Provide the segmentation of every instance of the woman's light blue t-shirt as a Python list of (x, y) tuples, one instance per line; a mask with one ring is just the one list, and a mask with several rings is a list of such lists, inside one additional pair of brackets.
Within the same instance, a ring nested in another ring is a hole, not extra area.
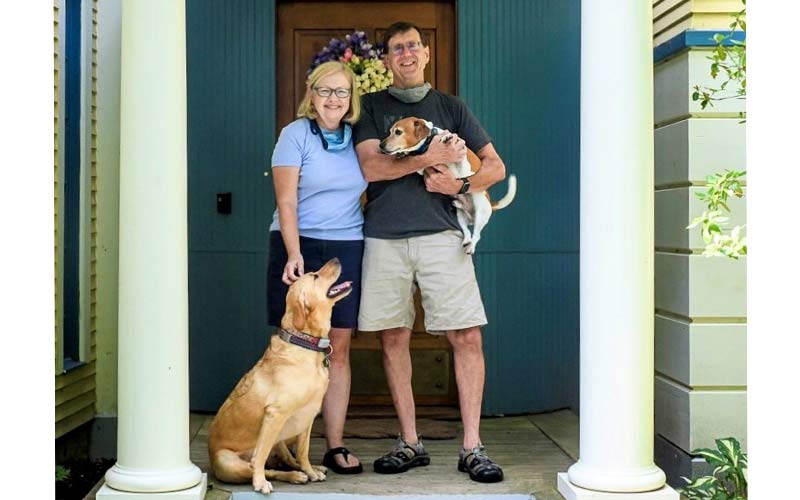
[[(363, 240), (363, 217), (360, 198), (367, 185), (360, 168), (352, 142), (349, 146), (337, 151), (323, 149), (320, 136), (312, 134), (309, 119), (301, 118), (287, 125), (281, 132), (272, 156), (272, 168), (299, 168), (298, 200), (297, 211), (299, 234), (305, 237), (334, 240)], [(276, 208), (269, 231), (280, 231), (278, 212)]]

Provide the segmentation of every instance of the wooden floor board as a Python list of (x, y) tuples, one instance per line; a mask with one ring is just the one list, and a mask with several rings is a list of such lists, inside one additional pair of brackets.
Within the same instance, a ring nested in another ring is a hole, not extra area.
[[(505, 481), (494, 484), (483, 484), (468, 480), (468, 475), (457, 471), (457, 459), (462, 437), (449, 440), (425, 440), (424, 444), (431, 457), (431, 466), (414, 468), (407, 473), (395, 475), (382, 475), (372, 472), (372, 461), (392, 448), (393, 439), (350, 439), (346, 444), (364, 463), (365, 473), (354, 476), (343, 476), (330, 472), (324, 482), (296, 485), (274, 482), (275, 491), (299, 493), (340, 493), (397, 495), (422, 494), (495, 494), (505, 493), (532, 494), (539, 500), (562, 500), (556, 489), (556, 474), (567, 470), (574, 461), (549, 439), (533, 422), (529, 416), (482, 419), (481, 435), (489, 456), (504, 468)], [(191, 460), (208, 474), (209, 483), (213, 485), (214, 498), (224, 498), (224, 493), (234, 491), (251, 491), (251, 485), (234, 485), (217, 481), (209, 467), (207, 452), (208, 428), (213, 416), (207, 416), (191, 443)], [(314, 438), (311, 445), (312, 463), (319, 463), (325, 450), (324, 439)]]
[(571, 410), (559, 410), (561, 411), (531, 415), (528, 417), (546, 436), (554, 442), (571, 458), (576, 461), (578, 460), (579, 450), (579, 419)]

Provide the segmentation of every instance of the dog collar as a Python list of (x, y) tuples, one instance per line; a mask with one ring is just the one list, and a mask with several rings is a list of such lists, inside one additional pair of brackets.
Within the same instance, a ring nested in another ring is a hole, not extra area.
[(406, 151), (393, 155), (397, 158), (401, 159), (407, 156), (413, 156), (420, 155), (425, 153), (429, 147), (433, 139), (436, 134), (431, 133), (419, 147), (419, 148), (412, 151)]
[(280, 338), (288, 343), (302, 347), (317, 352), (325, 352), (329, 355), (332, 350), (329, 338), (325, 338), (315, 337), (306, 333), (286, 330), (282, 328), (278, 328), (277, 333)]

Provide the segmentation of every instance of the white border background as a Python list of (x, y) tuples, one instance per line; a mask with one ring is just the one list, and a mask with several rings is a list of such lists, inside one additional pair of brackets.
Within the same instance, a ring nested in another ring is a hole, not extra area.
[[(0, 217), (4, 243), (0, 251), (0, 330), (5, 341), (4, 360), (0, 365), (3, 439), (2, 468), (5, 477), (14, 478), (5, 486), (7, 493), (53, 488), (54, 441), (53, 372), (54, 291), (53, 240), (53, 104), (52, 2), (8, 2), (0, 19), (0, 40), (4, 77), (0, 80), (3, 126), (0, 165), (3, 186), (0, 198)], [(797, 434), (797, 367), (800, 362), (798, 312), (800, 305), (800, 269), (798, 249), (797, 213), (800, 206), (800, 158), (798, 154), (800, 107), (797, 30), (800, 25), (800, 6), (795, 2), (760, 2), (752, 2), (748, 9), (748, 52), (750, 63), (747, 109), (748, 219), (748, 437), (750, 457), (750, 499), (759, 500), (790, 498), (797, 494), (796, 477), (787, 473), (794, 469)]]

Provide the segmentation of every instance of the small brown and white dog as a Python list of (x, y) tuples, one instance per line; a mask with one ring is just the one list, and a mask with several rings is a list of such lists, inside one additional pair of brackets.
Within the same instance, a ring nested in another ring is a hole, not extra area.
[[(342, 271), (338, 259), (331, 259), (319, 271), (306, 273), (290, 286), (286, 299), (286, 312), (281, 321), (281, 329), (273, 337), (262, 358), (240, 381), (221, 407), (210, 428), (208, 443), (211, 466), (217, 479), (232, 483), (251, 482), (256, 491), (269, 494), (273, 489), (269, 479), (301, 484), (311, 481), (325, 481), (327, 468), (309, 464), (310, 433), (314, 419), (318, 414), (328, 385), (327, 359), (329, 342), (326, 336), (330, 329), (331, 314), (333, 305), (351, 292), (351, 281), (335, 285)], [(290, 471), (274, 470), (281, 465), (289, 466)], [(288, 450), (296, 445), (295, 454)]]
[[(488, 223), (493, 211), (503, 209), (512, 202), (516, 193), (516, 175), (510, 174), (508, 180), (508, 193), (495, 203), (491, 203), (488, 193), (483, 191), (454, 195), (453, 203), (463, 235), (463, 246), (466, 253), (473, 254), (480, 239), (482, 230)], [(415, 154), (421, 154), (426, 151), (431, 141), (438, 137), (443, 143), (451, 139), (451, 134), (434, 126), (431, 122), (414, 117), (407, 117), (392, 124), (389, 135), (380, 144), (381, 153), (402, 157)], [(479, 170), (481, 162), (475, 153), (468, 149), (466, 158), (461, 161), (448, 164), (448, 168), (456, 178), (469, 177)], [(471, 233), (469, 229), (470, 224), (474, 225)], [(422, 169), (418, 174), (425, 174)]]

